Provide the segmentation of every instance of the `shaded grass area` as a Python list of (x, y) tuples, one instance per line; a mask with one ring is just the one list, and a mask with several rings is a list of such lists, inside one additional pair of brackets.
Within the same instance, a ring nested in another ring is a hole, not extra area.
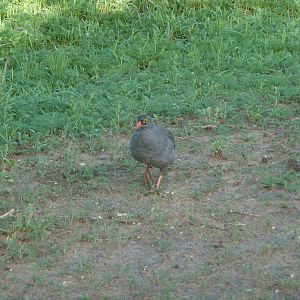
[[(1, 5), (1, 60), (3, 65), (2, 76), (6, 80), (1, 94), (0, 133), (1, 143), (5, 145), (0, 156), (5, 157), (17, 143), (38, 142), (51, 133), (63, 132), (73, 135), (98, 135), (107, 130), (126, 131), (131, 127), (133, 115), (145, 111), (173, 119), (179, 116), (197, 116), (200, 124), (238, 121), (243, 124), (247, 121), (269, 126), (291, 117), (299, 111), (292, 111), (285, 105), (299, 101), (299, 7), (296, 1), (279, 1), (276, 5), (267, 1), (233, 1), (229, 4), (225, 1), (107, 1), (40, 1), (19, 2), (3, 1)], [(4, 75), (5, 63), (8, 67)]]

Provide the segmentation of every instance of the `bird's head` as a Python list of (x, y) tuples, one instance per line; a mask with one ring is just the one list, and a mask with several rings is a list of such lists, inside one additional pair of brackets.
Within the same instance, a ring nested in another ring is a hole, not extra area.
[(147, 114), (142, 114), (144, 115), (140, 115), (137, 119), (137, 121), (135, 127), (137, 129), (138, 129), (145, 126), (153, 125), (154, 123), (153, 117)]

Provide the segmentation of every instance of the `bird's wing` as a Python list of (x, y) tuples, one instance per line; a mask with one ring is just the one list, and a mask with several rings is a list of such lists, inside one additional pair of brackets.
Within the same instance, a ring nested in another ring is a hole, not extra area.
[(168, 135), (168, 137), (172, 140), (174, 147), (175, 150), (175, 142), (174, 135), (168, 130), (167, 129)]

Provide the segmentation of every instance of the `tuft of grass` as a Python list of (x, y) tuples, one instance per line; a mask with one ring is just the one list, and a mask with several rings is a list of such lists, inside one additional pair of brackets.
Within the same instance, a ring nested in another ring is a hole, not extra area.
[(213, 141), (211, 147), (212, 151), (212, 155), (216, 157), (222, 157), (224, 154), (224, 152), (227, 148), (227, 143), (225, 139), (224, 138), (220, 138)]
[(251, 104), (246, 106), (246, 112), (249, 122), (254, 123), (258, 122), (262, 117), (263, 117), (261, 108), (257, 105), (252, 103)]

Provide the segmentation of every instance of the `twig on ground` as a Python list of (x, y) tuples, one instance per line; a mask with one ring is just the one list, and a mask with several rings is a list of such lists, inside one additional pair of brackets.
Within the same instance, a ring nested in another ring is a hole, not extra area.
[(202, 226), (203, 228), (216, 229), (221, 230), (225, 230), (225, 228), (221, 226), (208, 224), (200, 223), (196, 223), (196, 224), (192, 222), (188, 222), (189, 225), (198, 226)]
[(11, 209), (11, 210), (0, 216), (0, 219), (4, 219), (6, 217), (13, 215), (15, 213), (15, 209)]
[(235, 225), (238, 226), (245, 226), (248, 225), (240, 222), (239, 222)]
[(260, 215), (256, 214), (248, 213), (237, 211), (232, 211), (231, 209), (230, 213), (238, 214), (246, 216), (255, 217), (260, 217)]
[(210, 125), (212, 124), (208, 125), (201, 126), (202, 129), (211, 130), (217, 128), (217, 126), (215, 125)]

